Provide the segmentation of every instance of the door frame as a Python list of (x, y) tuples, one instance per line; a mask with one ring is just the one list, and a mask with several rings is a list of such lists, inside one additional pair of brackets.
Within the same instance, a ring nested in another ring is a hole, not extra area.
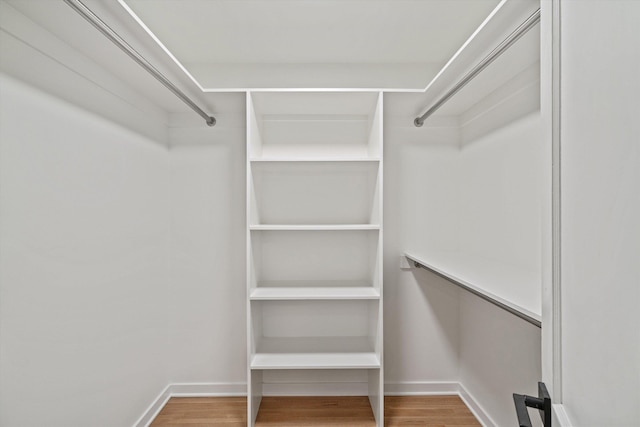
[(571, 425), (563, 406), (562, 369), (562, 266), (561, 251), (562, 247), (561, 232), (561, 190), (562, 119), (561, 108), (562, 97), (561, 28), (561, 12), (562, 0), (541, 0), (541, 63), (541, 112), (543, 127), (543, 138), (547, 153), (546, 188), (551, 190), (543, 203), (544, 208), (543, 229), (543, 248), (542, 319), (542, 341), (541, 346), (542, 378), (551, 394), (553, 405), (553, 425), (566, 427)]

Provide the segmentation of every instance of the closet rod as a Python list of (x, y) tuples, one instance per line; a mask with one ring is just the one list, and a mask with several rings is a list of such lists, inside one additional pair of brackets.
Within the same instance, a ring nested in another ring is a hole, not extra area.
[(208, 126), (214, 126), (216, 123), (216, 119), (208, 114), (195, 103), (190, 98), (168, 79), (131, 46), (91, 10), (79, 0), (64, 0), (66, 3), (90, 23), (131, 58), (168, 89), (184, 102), (188, 106), (203, 118)]
[(424, 269), (433, 273), (486, 301), (520, 318), (525, 321), (539, 328), (542, 328), (542, 322), (539, 320), (500, 301), (473, 288), (451, 276), (446, 274), (420, 262), (412, 257), (408, 257), (415, 267)]
[(532, 28), (540, 21), (540, 9), (538, 9), (530, 16), (480, 62), (470, 71), (454, 86), (444, 95), (430, 108), (422, 115), (414, 119), (414, 124), (417, 128), (423, 126), (425, 120), (435, 112), (452, 97), (511, 46)]

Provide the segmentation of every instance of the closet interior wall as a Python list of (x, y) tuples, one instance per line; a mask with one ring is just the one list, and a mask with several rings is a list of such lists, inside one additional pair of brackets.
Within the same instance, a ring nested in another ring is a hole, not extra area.
[[(385, 120), (387, 205), (385, 213), (387, 232), (385, 278), (389, 300), (403, 307), (402, 311), (386, 314), (386, 328), (397, 329), (406, 324), (420, 324), (420, 329), (410, 332), (425, 337), (423, 343), (438, 343), (422, 350), (423, 368), (448, 366), (443, 360), (455, 360), (451, 375), (461, 384), (463, 396), (470, 395), (483, 410), (488, 424), (507, 425), (513, 423), (513, 389), (536, 396), (536, 385), (541, 377), (540, 329), (422, 269), (415, 269), (396, 257), (406, 251), (417, 253), (452, 274), (461, 273), (473, 283), (495, 287), (489, 291), (540, 315), (544, 235), (545, 203), (551, 192), (545, 186), (550, 157), (546, 157), (549, 147), (543, 143), (540, 101), (539, 29), (533, 29), (417, 129), (401, 115), (393, 116), (394, 105), (410, 104), (410, 94), (390, 94)], [(396, 355), (390, 341), (403, 339), (387, 332), (387, 362), (409, 355)], [(419, 314), (413, 313), (411, 300), (425, 303)]]
[[(489, 417), (488, 425), (509, 425), (513, 420), (512, 389), (535, 394), (535, 386), (541, 377), (540, 362), (540, 329), (456, 287), (444, 279), (421, 269), (399, 268), (403, 261), (401, 254), (408, 248), (427, 246), (456, 253), (462, 245), (470, 245), (461, 234), (462, 222), (473, 220), (459, 207), (469, 201), (466, 187), (469, 176), (461, 169), (470, 159), (458, 143), (459, 131), (454, 120), (446, 117), (435, 117), (419, 130), (400, 118), (388, 117), (385, 132), (385, 228), (386, 232), (385, 267), (386, 388), (388, 393), (412, 389), (418, 392), (457, 390), (456, 383), (462, 385), (462, 393), (471, 395)], [(525, 162), (525, 156), (539, 141), (530, 140), (518, 147), (513, 147), (513, 140), (501, 138), (506, 129), (498, 129), (477, 142), (486, 155), (492, 151), (491, 145), (516, 151), (515, 155)], [(508, 125), (506, 131), (516, 137), (539, 126), (539, 114), (534, 111)], [(479, 155), (474, 160), (481, 169), (500, 170), (502, 159)], [(511, 177), (513, 185), (532, 184), (531, 179), (536, 176), (524, 172)], [(494, 182), (479, 183), (486, 197), (495, 197)], [(535, 199), (519, 207), (538, 213)], [(507, 231), (498, 227), (496, 239), (506, 238)], [(405, 325), (420, 325), (409, 328)]]
[(244, 393), (246, 381), (245, 250), (245, 168), (245, 137), (244, 94), (228, 94), (224, 104), (226, 108), (217, 113), (218, 122), (214, 128), (205, 127), (199, 117), (189, 113), (172, 115), (169, 124), (169, 181), (171, 202), (169, 227), (170, 247), (169, 267), (170, 271), (168, 348), (169, 362), (169, 384), (201, 384), (186, 389), (193, 392)]
[[(168, 187), (169, 156), (165, 146), (4, 74), (0, 74), (0, 378), (0, 424), (10, 426), (34, 426), (133, 425), (167, 383), (168, 271), (167, 267), (169, 194)], [(116, 102), (113, 108), (128, 109)], [(66, 75), (72, 82), (76, 76)]]

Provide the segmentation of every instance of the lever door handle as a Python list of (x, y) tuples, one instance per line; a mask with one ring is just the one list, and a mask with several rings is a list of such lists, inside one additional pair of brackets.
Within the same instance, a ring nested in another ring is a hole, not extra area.
[(540, 382), (538, 384), (538, 397), (534, 397), (526, 395), (513, 394), (513, 396), (519, 427), (532, 427), (531, 420), (527, 408), (529, 407), (534, 408), (539, 410), (543, 423), (543, 427), (551, 427), (551, 398), (544, 383)]

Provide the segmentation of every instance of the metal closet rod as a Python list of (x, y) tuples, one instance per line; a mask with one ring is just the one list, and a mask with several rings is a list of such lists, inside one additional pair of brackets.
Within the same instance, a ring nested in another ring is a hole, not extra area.
[(92, 11), (79, 0), (64, 0), (66, 3), (90, 23), (131, 58), (168, 89), (205, 120), (208, 126), (214, 126), (216, 123), (216, 119), (209, 115), (168, 79), (150, 63)]
[(413, 124), (417, 127), (421, 127), (426, 119), (434, 113), (452, 97), (511, 46), (532, 28), (540, 21), (540, 10), (539, 8), (519, 26), (504, 40), (495, 48), (479, 63), (470, 71), (454, 86), (444, 95), (430, 108), (422, 116), (416, 117)]

